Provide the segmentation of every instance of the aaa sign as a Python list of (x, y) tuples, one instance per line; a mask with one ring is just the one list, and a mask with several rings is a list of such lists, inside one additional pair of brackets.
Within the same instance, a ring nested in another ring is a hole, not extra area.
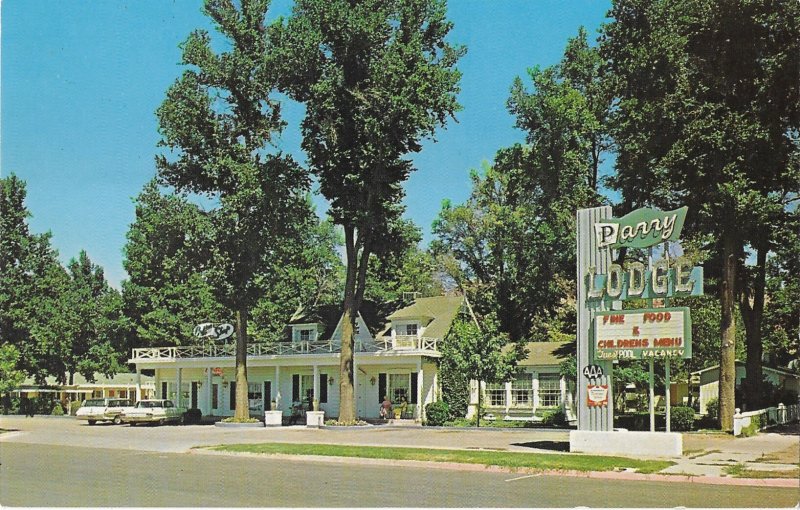
[(596, 313), (593, 324), (593, 341), (596, 360), (667, 358), (691, 358), (691, 321), (689, 308), (683, 307), (669, 308), (647, 309), (624, 311), (604, 311)]

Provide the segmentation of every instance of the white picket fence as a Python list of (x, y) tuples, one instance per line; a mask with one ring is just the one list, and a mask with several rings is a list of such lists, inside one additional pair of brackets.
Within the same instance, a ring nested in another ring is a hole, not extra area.
[(760, 421), (759, 430), (764, 430), (773, 427), (796, 421), (800, 418), (800, 407), (796, 404), (787, 406), (780, 404), (776, 407), (771, 407), (764, 409), (741, 413), (737, 411), (734, 417), (734, 436), (740, 436), (742, 429), (747, 427), (751, 424), (753, 416), (758, 416)]

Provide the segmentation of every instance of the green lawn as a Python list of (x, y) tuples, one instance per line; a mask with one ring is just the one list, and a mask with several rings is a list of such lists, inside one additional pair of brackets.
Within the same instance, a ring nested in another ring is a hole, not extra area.
[(791, 470), (763, 470), (749, 469), (742, 463), (727, 467), (724, 470), (726, 474), (738, 478), (760, 479), (771, 478), (787, 478), (796, 479), (800, 478), (800, 469), (796, 468)]
[(570, 454), (552, 454), (486, 451), (447, 450), (395, 447), (374, 447), (339, 445), (272, 443), (260, 444), (235, 444), (214, 446), (208, 448), (219, 451), (266, 454), (313, 455), (327, 456), (401, 460), (411, 460), (461, 463), (540, 470), (608, 471), (619, 469), (631, 468), (641, 473), (655, 473), (675, 464), (670, 461), (633, 459), (617, 457)]

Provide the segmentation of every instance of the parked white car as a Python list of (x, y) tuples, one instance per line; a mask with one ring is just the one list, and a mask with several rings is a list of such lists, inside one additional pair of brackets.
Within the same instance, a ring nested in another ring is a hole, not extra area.
[(93, 425), (99, 421), (110, 421), (116, 424), (121, 424), (121, 413), (127, 409), (132, 409), (130, 401), (126, 399), (114, 398), (94, 398), (85, 400), (81, 406), (76, 412), (76, 418), (83, 420), (87, 420), (89, 425)]
[(187, 409), (182, 407), (176, 407), (171, 400), (158, 399), (156, 400), (141, 400), (137, 402), (135, 406), (131, 408), (127, 408), (121, 416), (122, 422), (134, 425), (140, 423), (152, 423), (163, 424), (169, 422), (183, 423), (184, 419), (184, 415)]

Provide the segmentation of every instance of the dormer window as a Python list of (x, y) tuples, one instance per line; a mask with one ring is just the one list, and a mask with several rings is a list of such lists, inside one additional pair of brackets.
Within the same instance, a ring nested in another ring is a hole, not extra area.
[(415, 322), (414, 324), (406, 324), (405, 327), (405, 332), (400, 334), (404, 334), (410, 336), (417, 336), (418, 334), (418, 326)]
[(360, 324), (358, 320), (356, 320), (354, 326), (354, 335), (359, 335), (360, 333)]
[(299, 332), (299, 340), (303, 342), (308, 342), (312, 341), (313, 330), (309, 329), (300, 329)]

